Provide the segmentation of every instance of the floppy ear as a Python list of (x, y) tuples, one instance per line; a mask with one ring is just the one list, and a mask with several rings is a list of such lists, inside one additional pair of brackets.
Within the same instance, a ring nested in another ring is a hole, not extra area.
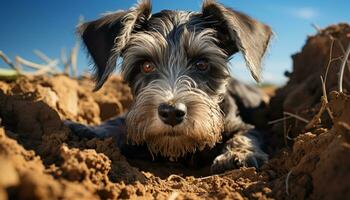
[(217, 29), (220, 45), (228, 54), (230, 56), (238, 51), (241, 51), (254, 79), (258, 82), (260, 81), (261, 67), (261, 60), (265, 53), (272, 34), (270, 27), (249, 17), (249, 16), (225, 7), (214, 0), (204, 0), (202, 8), (202, 14), (206, 21), (210, 21), (211, 27)]
[(142, 25), (145, 21), (149, 19), (151, 14), (151, 5), (150, 0), (142, 0), (134, 7), (126, 11), (119, 11), (105, 15), (100, 19), (82, 24), (78, 27), (78, 31), (86, 47), (94, 62), (94, 76), (96, 83), (94, 91), (99, 90), (115, 68), (118, 57), (120, 57), (122, 51), (128, 42), (133, 31), (138, 25)]

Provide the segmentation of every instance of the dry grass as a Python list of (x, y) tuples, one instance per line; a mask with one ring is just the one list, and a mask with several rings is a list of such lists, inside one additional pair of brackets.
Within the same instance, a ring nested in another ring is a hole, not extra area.
[[(36, 63), (32, 61), (26, 59), (18, 55), (14, 57), (13, 61), (2, 51), (0, 51), (0, 57), (11, 69), (4, 68), (0, 68), (0, 79), (14, 79), (20, 76), (34, 75), (53, 74), (61, 73), (62, 71), (59, 66), (63, 64), (63, 73), (64, 73), (72, 77), (77, 77), (77, 58), (80, 46), (77, 40), (68, 57), (67, 53), (62, 48), (61, 55), (61, 59), (52, 59), (42, 52), (38, 50), (34, 50), (34, 54), (44, 62), (42, 63)], [(78, 24), (83, 23), (84, 18), (80, 15)]]

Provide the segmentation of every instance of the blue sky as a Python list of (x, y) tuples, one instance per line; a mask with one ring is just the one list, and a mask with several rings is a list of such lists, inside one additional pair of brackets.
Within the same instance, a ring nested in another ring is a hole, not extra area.
[[(34, 0), (30, 1), (26, 0), (14, 0), (8, 1), (0, 0), (1, 4), (0, 11), (0, 49), (12, 58), (17, 54), (27, 59), (40, 62), (33, 52), (34, 48), (42, 51), (52, 58), (59, 58), (62, 47), (68, 50), (73, 46), (76, 39), (75, 33), (75, 26), (80, 15), (84, 16), (86, 20), (96, 19), (101, 13), (123, 9), (127, 9), (137, 2), (134, 0)], [(266, 23), (271, 26), (275, 34), (274, 38), (264, 62), (263, 77), (265, 81), (280, 84), (284, 82), (283, 71), (291, 69), (292, 63), (290, 56), (300, 50), (304, 43), (308, 35), (312, 35), (316, 32), (310, 23), (314, 23), (321, 27), (340, 22), (350, 22), (350, 3), (346, 0), (327, 0), (319, 1), (315, 0), (303, 1), (299, 0), (289, 1), (284, 1), (272, 0), (268, 1), (256, 0), (218, 0), (223, 4), (245, 13)], [(153, 0), (153, 13), (165, 9), (191, 10), (196, 11), (200, 10), (201, 0)], [(240, 55), (237, 55), (232, 61), (232, 74), (237, 77), (248, 82), (254, 81), (250, 76)], [(78, 64), (80, 72), (89, 70), (88, 61), (83, 50), (81, 50), (78, 59)], [(0, 67), (7, 66), (1, 60)]]

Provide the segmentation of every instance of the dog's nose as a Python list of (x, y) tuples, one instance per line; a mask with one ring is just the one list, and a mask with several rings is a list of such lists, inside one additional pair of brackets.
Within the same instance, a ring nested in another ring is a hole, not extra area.
[(187, 110), (186, 106), (182, 103), (178, 103), (174, 105), (165, 104), (164, 102), (164, 104), (160, 104), (158, 108), (158, 113), (161, 120), (165, 123), (172, 126), (175, 126), (179, 124), (184, 120)]

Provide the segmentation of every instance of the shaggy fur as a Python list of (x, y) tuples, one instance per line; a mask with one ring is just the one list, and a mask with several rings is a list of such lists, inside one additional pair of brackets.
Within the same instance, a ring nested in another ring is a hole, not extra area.
[[(86, 23), (79, 27), (79, 32), (95, 64), (96, 90), (100, 88), (114, 69), (118, 59), (122, 58), (120, 69), (123, 77), (131, 88), (134, 96), (134, 104), (122, 120), (125, 125), (125, 132), (113, 127), (119, 119), (112, 120), (98, 127), (86, 127), (72, 123), (68, 123), (72, 130), (79, 135), (89, 134), (103, 136), (120, 134), (122, 139), (126, 141), (121, 143), (126, 146), (139, 145), (146, 145), (152, 155), (158, 155), (174, 160), (196, 152), (215, 148), (220, 141), (227, 143), (213, 163), (212, 169), (216, 172), (235, 167), (238, 161), (239, 165), (258, 166), (267, 159), (267, 155), (262, 151), (253, 127), (242, 120), (238, 114), (239, 110), (258, 108), (262, 103), (261, 94), (255, 89), (240, 83), (230, 77), (227, 63), (232, 55), (238, 51), (242, 52), (252, 76), (259, 82), (261, 60), (266, 50), (272, 32), (269, 27), (241, 13), (225, 7), (213, 0), (204, 0), (201, 13), (165, 10), (158, 13), (152, 14), (150, 1), (144, 0), (129, 10), (110, 13), (95, 21)], [(168, 125), (159, 117), (158, 109), (161, 104), (176, 105), (180, 103), (186, 107), (186, 114), (180, 124), (173, 126)], [(146, 62), (152, 63), (155, 68), (151, 73), (143, 73), (141, 65)], [(205, 70), (200, 70), (196, 67), (199, 62), (203, 62), (209, 67)], [(246, 105), (236, 105), (241, 101)]]

